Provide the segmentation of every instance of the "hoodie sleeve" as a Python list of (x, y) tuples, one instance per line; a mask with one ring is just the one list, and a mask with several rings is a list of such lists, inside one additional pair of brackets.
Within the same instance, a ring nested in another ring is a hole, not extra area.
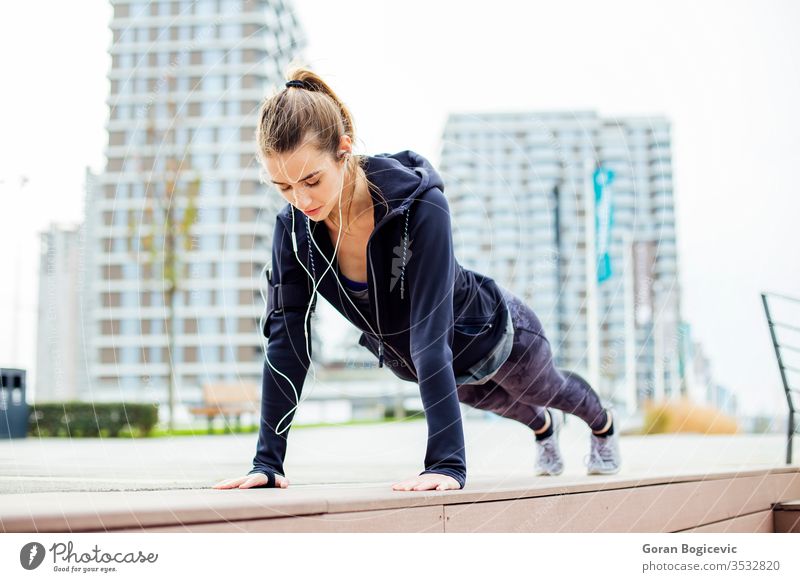
[[(272, 247), (272, 279), (268, 287), (272, 303), (268, 306), (267, 317), (262, 332), (268, 338), (267, 355), (269, 364), (265, 358), (263, 365), (260, 427), (256, 454), (253, 460), (253, 468), (248, 474), (259, 472), (271, 477), (265, 487), (275, 486), (274, 474), (285, 476), (283, 466), (289, 430), (302, 389), (310, 362), (306, 349), (306, 341), (303, 328), (306, 311), (311, 300), (311, 281), (293, 253), (290, 236), (280, 219), (276, 218)], [(297, 396), (287, 378), (296, 386)], [(310, 320), (309, 316), (308, 334), (310, 338)]]
[(410, 351), (419, 380), (420, 393), (425, 412), (428, 430), (427, 450), (424, 463), (425, 469), (419, 474), (438, 473), (453, 476), (463, 490), (466, 480), (466, 462), (462, 421), (453, 366), (452, 346), (454, 330), (453, 296), (456, 268), (453, 245), (449, 205), (441, 189), (434, 187), (419, 196), (414, 203), (408, 245), (416, 250), (406, 265), (406, 278), (409, 287), (410, 301)]

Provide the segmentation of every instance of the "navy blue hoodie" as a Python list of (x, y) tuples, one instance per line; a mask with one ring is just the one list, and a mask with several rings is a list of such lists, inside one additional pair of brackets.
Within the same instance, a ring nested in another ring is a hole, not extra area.
[[(365, 172), (382, 196), (371, 187), (375, 225), (367, 245), (367, 269), (370, 310), (354, 308), (337, 276), (341, 274), (334, 256), (334, 244), (324, 223), (306, 222), (306, 217), (289, 203), (278, 213), (274, 232), (266, 322), (262, 331), (268, 339), (267, 352), (270, 363), (293, 381), (300, 397), (309, 365), (302, 325), (309, 302), (316, 304), (310, 273), (319, 283), (317, 291), (362, 332), (359, 342), (401, 379), (418, 383), (428, 428), (427, 449), (422, 473), (449, 474), (463, 488), (467, 479), (463, 430), (455, 378), (480, 360), (504, 337), (508, 311), (499, 288), (493, 279), (462, 267), (454, 256), (450, 212), (442, 178), (425, 157), (407, 149), (395, 154), (384, 153), (365, 157)], [(274, 474), (282, 475), (289, 428), (295, 411), (280, 421), (296, 403), (294, 391), (283, 376), (275, 372), (265, 360), (263, 371), (260, 433), (251, 473), (260, 472), (269, 476), (268, 487), (275, 486)], [(291, 244), (292, 212), (294, 219), (300, 265)], [(310, 337), (311, 317), (306, 328)], [(329, 270), (325, 258), (334, 264)]]

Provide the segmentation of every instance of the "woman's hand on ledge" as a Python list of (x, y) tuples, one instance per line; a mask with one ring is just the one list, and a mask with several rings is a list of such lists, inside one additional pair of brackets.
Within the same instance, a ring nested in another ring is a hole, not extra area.
[(410, 479), (393, 484), (392, 489), (396, 491), (410, 491), (437, 490), (460, 489), (460, 485), (454, 478), (447, 475), (432, 473), (427, 473), (413, 477)]
[[(262, 473), (254, 473), (246, 476), (224, 480), (217, 483), (211, 488), (218, 489), (224, 489), (239, 488), (244, 489), (253, 487), (266, 486), (268, 483), (268, 476)], [(287, 488), (290, 484), (287, 478), (276, 474), (275, 477), (276, 481), (275, 488)]]

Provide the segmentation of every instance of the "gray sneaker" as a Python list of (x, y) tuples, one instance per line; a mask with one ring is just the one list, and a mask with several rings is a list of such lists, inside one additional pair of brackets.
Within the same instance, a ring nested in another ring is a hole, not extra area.
[(621, 457), (619, 448), (618, 433), (619, 427), (615, 425), (613, 434), (604, 438), (597, 437), (594, 433), (590, 433), (590, 454), (584, 458), (584, 463), (587, 467), (587, 474), (601, 474), (605, 475), (618, 473), (621, 465)]
[(553, 476), (561, 474), (564, 468), (563, 460), (560, 451), (558, 439), (562, 424), (561, 412), (548, 408), (553, 428), (553, 433), (551, 436), (541, 440), (535, 440), (538, 447), (538, 455), (536, 465), (536, 475), (549, 475)]

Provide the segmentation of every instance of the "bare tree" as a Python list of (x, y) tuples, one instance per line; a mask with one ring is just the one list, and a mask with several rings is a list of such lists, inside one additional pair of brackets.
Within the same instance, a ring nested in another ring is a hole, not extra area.
[[(168, 339), (168, 389), (169, 431), (174, 430), (175, 400), (175, 386), (173, 360), (176, 330), (175, 301), (176, 294), (184, 289), (188, 271), (179, 251), (179, 246), (188, 254), (194, 247), (193, 228), (197, 221), (197, 206), (196, 201), (201, 182), (200, 176), (182, 156), (180, 160), (168, 149), (175, 144), (174, 129), (176, 118), (174, 103), (170, 99), (168, 103), (169, 119), (174, 122), (166, 130), (158, 131), (156, 121), (149, 114), (146, 129), (146, 145), (155, 148), (157, 143), (169, 153), (145, 157), (145, 167), (152, 161), (151, 167), (143, 169), (149, 176), (145, 183), (145, 197), (141, 221), (138, 229), (132, 215), (129, 219), (128, 251), (141, 263), (149, 266), (150, 281), (160, 281), (166, 310), (165, 326)], [(163, 159), (163, 165), (158, 163), (158, 158)], [(162, 171), (154, 171), (161, 166)]]

